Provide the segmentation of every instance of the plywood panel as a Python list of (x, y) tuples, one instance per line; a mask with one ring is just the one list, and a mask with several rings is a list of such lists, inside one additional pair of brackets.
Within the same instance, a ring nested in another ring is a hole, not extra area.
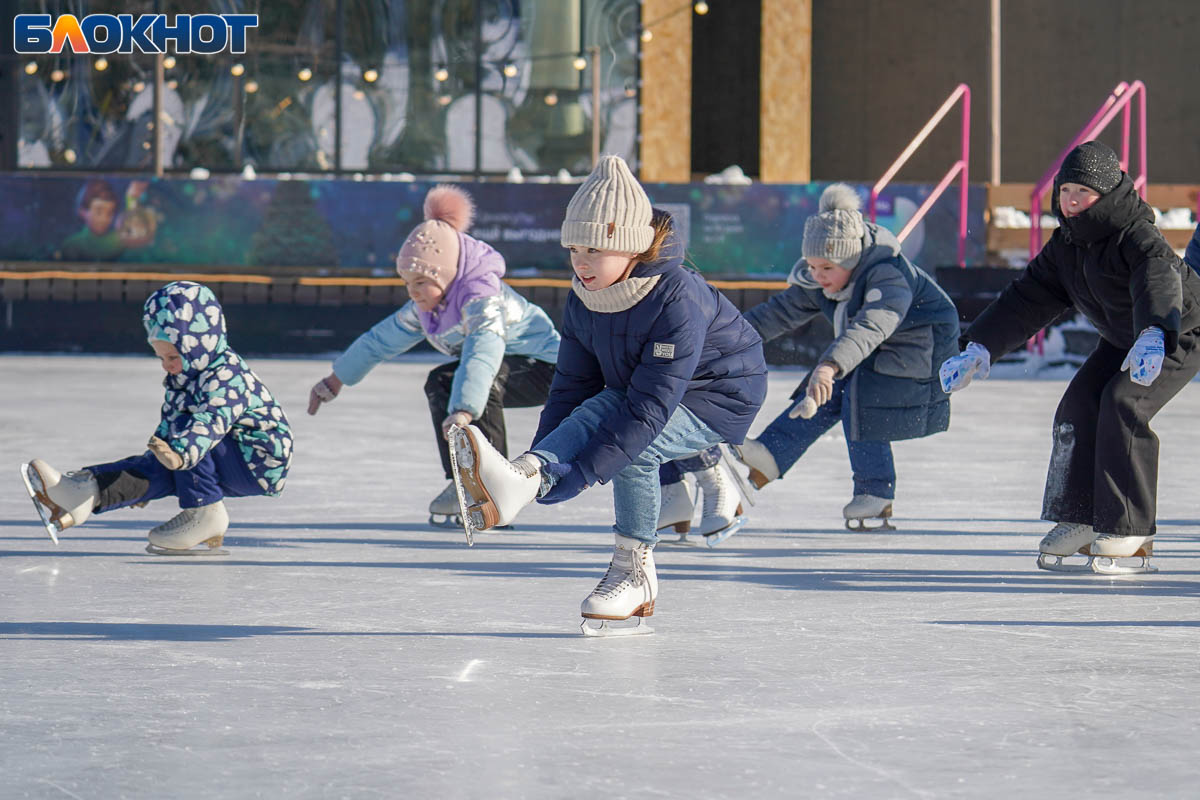
[(691, 118), (690, 107), (692, 63), (692, 15), (689, 10), (679, 14), (680, 0), (645, 0), (642, 7), (642, 19), (654, 36), (649, 42), (642, 42), (641, 131), (642, 136), (640, 178), (647, 182), (688, 182), (691, 178)]
[(760, 101), (760, 175), (763, 182), (806, 183), (811, 178), (812, 85), (812, 0), (762, 0), (761, 80)]

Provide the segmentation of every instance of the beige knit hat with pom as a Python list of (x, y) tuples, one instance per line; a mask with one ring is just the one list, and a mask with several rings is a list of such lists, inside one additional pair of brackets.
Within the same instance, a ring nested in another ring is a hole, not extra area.
[(475, 209), (469, 195), (460, 188), (450, 185), (437, 185), (425, 197), (423, 211), (425, 220), (410, 233), (397, 256), (396, 271), (407, 282), (419, 275), (429, 277), (443, 290), (453, 281), (457, 273), (460, 250), (459, 234), (469, 229)]
[(575, 193), (568, 206), (561, 230), (561, 242), (563, 246), (587, 247), (624, 253), (639, 254), (648, 250), (654, 238), (654, 229), (651, 224), (652, 210), (648, 196), (623, 159), (615, 154), (602, 157), (593, 171)]
[(845, 269), (852, 270), (857, 265), (862, 253), (865, 230), (863, 218), (860, 212), (861, 202), (854, 188), (844, 183), (835, 183), (825, 189), (820, 197), (818, 213), (806, 219), (802, 245), (802, 254), (805, 259), (816, 257), (834, 262)]

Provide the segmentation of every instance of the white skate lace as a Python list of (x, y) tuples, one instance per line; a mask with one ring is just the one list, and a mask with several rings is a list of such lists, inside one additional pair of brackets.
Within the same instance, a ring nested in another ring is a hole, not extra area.
[(715, 474), (699, 482), (703, 493), (702, 515), (706, 517), (716, 516), (726, 504), (727, 496), (725, 482)]
[(527, 458), (525, 454), (507, 462), (509, 467), (517, 474), (525, 478), (531, 478), (539, 475), (541, 469), (535, 464), (531, 462), (533, 457)]
[(1074, 535), (1082, 529), (1089, 527), (1078, 523), (1066, 523), (1060, 522), (1046, 535), (1045, 540), (1047, 545), (1053, 544), (1061, 541)]
[(159, 534), (165, 534), (172, 533), (184, 528), (188, 527), (199, 512), (199, 508), (194, 508), (190, 509), (185, 509), (158, 528)]
[[(592, 593), (606, 599), (620, 593), (626, 583), (636, 586), (641, 582), (640, 558), (630, 551), (619, 550), (614, 556), (606, 573)], [(618, 564), (618, 560), (624, 562), (627, 558), (631, 562), (627, 565)]]

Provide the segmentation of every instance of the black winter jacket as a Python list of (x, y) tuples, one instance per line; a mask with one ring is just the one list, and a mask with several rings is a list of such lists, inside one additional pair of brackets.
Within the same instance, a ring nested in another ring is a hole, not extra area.
[(1051, 205), (1061, 225), (1020, 276), (987, 307), (960, 338), (960, 348), (973, 341), (986, 347), (994, 360), (1022, 345), (1034, 334), (1072, 306), (1092, 322), (1102, 338), (1121, 350), (1130, 348), (1142, 330), (1153, 325), (1163, 329), (1167, 354), (1176, 349), (1180, 331), (1200, 327), (1200, 277), (1180, 261), (1153, 223), (1153, 212), (1135, 191), (1130, 176), (1123, 174), (1120, 185), (1074, 218), (1064, 219), (1055, 196)]

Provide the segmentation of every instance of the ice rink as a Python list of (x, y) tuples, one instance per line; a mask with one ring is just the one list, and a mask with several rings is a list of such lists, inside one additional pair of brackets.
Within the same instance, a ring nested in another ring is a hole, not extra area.
[[(1130, 578), (1055, 574), (1034, 567), (1051, 419), (1063, 381), (993, 378), (955, 395), (950, 432), (895, 447), (899, 478), (894, 533), (850, 533), (839, 512), (850, 497), (849, 467), (839, 430), (820, 441), (786, 478), (761, 492), (746, 529), (716, 550), (660, 546), (656, 552), (661, 585), (651, 636), (600, 640), (580, 636), (578, 604), (602, 576), (611, 548), (611, 492), (602, 486), (564, 505), (527, 508), (512, 532), (484, 533), (470, 550), (459, 532), (430, 529), (425, 506), (444, 485), (422, 387), (429, 359), (384, 365), (312, 418), (304, 413), (309, 386), (328, 371), (327, 361), (249, 359), (292, 418), (298, 453), (283, 497), (230, 500), (229, 558), (152, 557), (143, 551), (147, 530), (176, 513), (174, 500), (95, 517), (54, 546), (41, 529), (18, 476), (18, 463), (36, 455), (65, 470), (140, 452), (158, 420), (162, 371), (150, 354), (143, 358), (0, 356), (0, 680), (0, 795), (6, 798), (295, 797), (335, 798), (808, 797), (882, 798), (1187, 796), (1196, 790), (1200, 654), (1200, 387), (1191, 384), (1155, 421), (1162, 442), (1156, 574)], [(802, 372), (778, 371), (755, 432), (780, 411)], [(512, 454), (528, 446), (538, 411), (518, 410), (508, 416)]]

